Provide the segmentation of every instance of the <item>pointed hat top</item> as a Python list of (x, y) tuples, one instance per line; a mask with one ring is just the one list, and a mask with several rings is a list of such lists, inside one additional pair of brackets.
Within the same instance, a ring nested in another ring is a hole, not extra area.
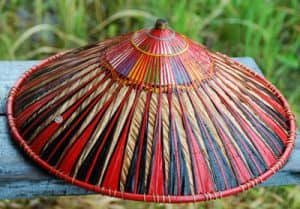
[(197, 84), (203, 80), (211, 77), (213, 73), (213, 64), (208, 53), (206, 48), (192, 41), (168, 28), (166, 20), (158, 19), (153, 29), (144, 29), (128, 35), (122, 38), (116, 47), (109, 48), (106, 52), (105, 58), (112, 68), (114, 75), (127, 84), (131, 84), (140, 85), (151, 90), (160, 90), (164, 91), (170, 87), (175, 88), (181, 88), (190, 87), (194, 84)]

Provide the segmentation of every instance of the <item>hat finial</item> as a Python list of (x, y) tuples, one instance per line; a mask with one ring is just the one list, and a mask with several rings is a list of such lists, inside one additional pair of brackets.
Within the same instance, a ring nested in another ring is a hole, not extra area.
[(162, 30), (167, 28), (168, 26), (168, 21), (165, 19), (160, 19), (162, 18), (158, 19), (157, 20), (155, 24), (155, 29), (162, 29)]

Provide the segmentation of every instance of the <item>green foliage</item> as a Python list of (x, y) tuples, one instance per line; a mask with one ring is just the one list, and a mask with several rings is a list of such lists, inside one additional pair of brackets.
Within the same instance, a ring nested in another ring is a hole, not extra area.
[(52, 208), (59, 209), (80, 209), (84, 208), (95, 209), (105, 209), (109, 208), (114, 209), (132, 209), (130, 208), (139, 209), (230, 209), (234, 208), (243, 209), (296, 209), (300, 208), (300, 198), (299, 187), (289, 186), (288, 187), (260, 188), (252, 189), (234, 196), (228, 197), (224, 199), (201, 203), (179, 204), (172, 205), (168, 204), (146, 203), (134, 201), (128, 201), (96, 195), (69, 197), (54, 197), (29, 199), (9, 200), (0, 201), (0, 209), (39, 209), (37, 208), (48, 209)]
[[(20, 0), (0, 0), (0, 59), (4, 60), (23, 59), (42, 59), (52, 54), (66, 49), (78, 47), (93, 42), (100, 41), (113, 36), (146, 27), (151, 27), (156, 17), (167, 18), (171, 27), (176, 30), (214, 50), (222, 52), (231, 56), (249, 56), (254, 57), (268, 79), (280, 89), (287, 98), (298, 118), (300, 111), (299, 103), (300, 99), (300, 57), (300, 1), (296, 0), (254, 0), (250, 1), (240, 0), (159, 0), (117, 0), (111, 1), (85, 0), (34, 0), (30, 1)], [(232, 197), (212, 202), (193, 205), (177, 205), (173, 208), (215, 208), (221, 209), (234, 208), (300, 208), (299, 187), (281, 187), (269, 189), (260, 188)], [(15, 204), (15, 208), (40, 208), (30, 204), (42, 204), (44, 209), (52, 204), (57, 208), (77, 208), (76, 203), (82, 208), (89, 207), (84, 204), (92, 204), (91, 208), (108, 208), (107, 204), (112, 208), (172, 208), (168, 205), (159, 205), (125, 201), (113, 201), (107, 198), (83, 197), (75, 198), (68, 198), (47, 199), (47, 205), (44, 199), (39, 199), (19, 201), (8, 201), (0, 202), (0, 208), (13, 208), (10, 204)]]

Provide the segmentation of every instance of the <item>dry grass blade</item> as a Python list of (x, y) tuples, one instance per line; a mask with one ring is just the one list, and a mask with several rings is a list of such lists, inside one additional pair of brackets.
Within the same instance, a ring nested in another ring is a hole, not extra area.
[(221, 15), (226, 5), (228, 5), (230, 2), (230, 0), (221, 0), (221, 2), (218, 7), (217, 7), (208, 15), (207, 15), (205, 19), (204, 18), (200, 26), (199, 31), (200, 31), (208, 25), (216, 18)]
[(83, 40), (70, 34), (67, 34), (61, 31), (54, 26), (53, 25), (45, 24), (41, 24), (34, 26), (25, 31), (16, 41), (14, 45), (12, 46), (10, 50), (10, 54), (14, 56), (18, 48), (28, 39), (34, 34), (44, 31), (48, 31), (53, 33), (63, 40), (68, 40), (73, 42), (81, 46), (86, 44), (86, 41)]
[(253, 30), (257, 31), (262, 35), (264, 39), (267, 39), (267, 34), (265, 30), (257, 24), (253, 22), (248, 20), (244, 20), (237, 18), (219, 18), (219, 19), (209, 24), (214, 25), (232, 24), (235, 25), (242, 25), (252, 29)]
[(38, 49), (31, 51), (23, 55), (25, 56), (19, 58), (23, 59), (32, 59), (32, 58), (37, 56), (41, 54), (53, 54), (63, 51), (63, 49), (47, 46), (42, 46), (44, 47), (39, 47)]
[(135, 10), (129, 9), (127, 10), (123, 10), (116, 13), (109, 17), (101, 23), (94, 28), (91, 32), (91, 34), (94, 34), (100, 31), (112, 22), (118, 19), (125, 17), (141, 17), (155, 21), (156, 17), (149, 13), (141, 10)]

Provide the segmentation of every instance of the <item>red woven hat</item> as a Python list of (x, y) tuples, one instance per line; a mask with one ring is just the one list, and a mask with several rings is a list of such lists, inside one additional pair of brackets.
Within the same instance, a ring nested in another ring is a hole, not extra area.
[(280, 169), (288, 158), (294, 145), (296, 132), (295, 120), (286, 100), (276, 88), (262, 77), (246, 67), (219, 53), (215, 53), (168, 28), (164, 20), (158, 20), (155, 27), (116, 37), (99, 43), (57, 54), (28, 70), (11, 90), (7, 103), (8, 121), (13, 137), (33, 160), (52, 174), (82, 187), (107, 195), (134, 200), (164, 202), (183, 202), (200, 201), (223, 197), (248, 189), (263, 181)]

